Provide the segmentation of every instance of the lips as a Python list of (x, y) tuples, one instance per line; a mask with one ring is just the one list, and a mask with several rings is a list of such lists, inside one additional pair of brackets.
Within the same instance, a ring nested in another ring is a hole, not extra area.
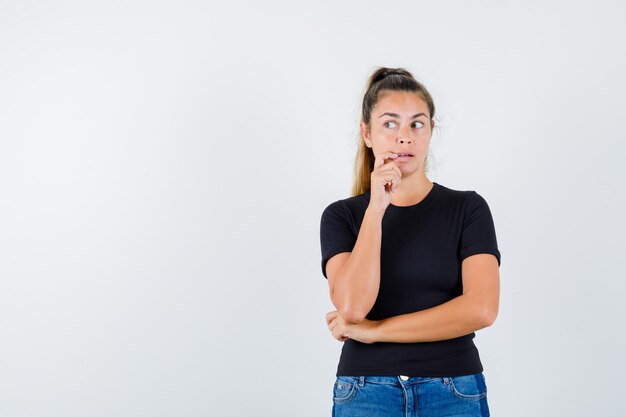
[(402, 153), (398, 154), (395, 155), (399, 155), (397, 157), (392, 160), (396, 162), (397, 163), (403, 163), (408, 161), (414, 156), (411, 154)]

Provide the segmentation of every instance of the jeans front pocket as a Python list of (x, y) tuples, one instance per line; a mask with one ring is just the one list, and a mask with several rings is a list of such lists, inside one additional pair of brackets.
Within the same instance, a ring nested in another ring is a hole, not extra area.
[(353, 399), (356, 394), (358, 378), (346, 376), (337, 376), (333, 389), (333, 402), (338, 403), (344, 403), (348, 402)]
[(448, 377), (449, 385), (455, 396), (461, 399), (473, 401), (481, 400), (482, 398), (486, 397), (487, 389), (484, 375), (482, 372), (474, 374), (461, 376)]

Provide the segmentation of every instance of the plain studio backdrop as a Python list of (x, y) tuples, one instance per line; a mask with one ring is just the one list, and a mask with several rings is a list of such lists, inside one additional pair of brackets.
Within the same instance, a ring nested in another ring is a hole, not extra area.
[(621, 409), (626, 370), (623, 333), (625, 224), (624, 111), (626, 60), (623, 50), (625, 8), (621, 2), (489, 1), (199, 2), (124, 1), (1, 1), (0, 10), (0, 413), (3, 417), (144, 416), (329, 416), (336, 368), (342, 344), (326, 329), (325, 314), (333, 309), (320, 265), (319, 218), (327, 204), (349, 196), (362, 94), (368, 76), (377, 66), (406, 67), (433, 93), (439, 127), (432, 137), (430, 179), (453, 189), (478, 191), (490, 204), (502, 257), (500, 312), (493, 326), (476, 332), (493, 416), (609, 416)]

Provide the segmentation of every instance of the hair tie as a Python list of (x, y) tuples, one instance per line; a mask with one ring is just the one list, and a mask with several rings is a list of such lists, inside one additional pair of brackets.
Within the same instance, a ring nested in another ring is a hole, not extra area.
[(384, 71), (378, 75), (374, 82), (379, 82), (383, 80), (385, 78), (390, 75), (399, 75), (403, 76), (406, 74), (403, 74), (394, 70), (390, 70), (388, 71)]
[(406, 75), (397, 71), (392, 70), (390, 71), (385, 71), (383, 74), (383, 78), (384, 78), (390, 75), (402, 75), (400, 76)]

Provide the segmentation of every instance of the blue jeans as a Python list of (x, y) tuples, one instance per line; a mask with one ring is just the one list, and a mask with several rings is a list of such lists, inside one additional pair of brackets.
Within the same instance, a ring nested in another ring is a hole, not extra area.
[(332, 417), (354, 417), (361, 416), (376, 417), (380, 416), (391, 417), (441, 417), (445, 416), (464, 417), (482, 417), (490, 415), (487, 400), (487, 389), (483, 372), (464, 376), (440, 377), (416, 377), (392, 376), (338, 376), (333, 387), (333, 400)]

